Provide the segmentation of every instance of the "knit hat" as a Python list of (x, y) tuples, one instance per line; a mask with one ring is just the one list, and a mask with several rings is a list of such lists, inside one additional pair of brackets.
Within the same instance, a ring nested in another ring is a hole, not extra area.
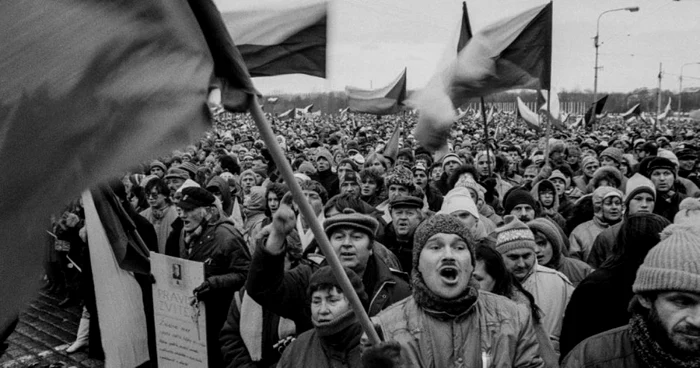
[(531, 193), (525, 190), (520, 188), (516, 188), (507, 193), (506, 197), (504, 199), (504, 206), (505, 214), (510, 214), (513, 209), (518, 205), (525, 204), (530, 205), (534, 210), (536, 207), (536, 202), (534, 198)]
[(604, 186), (605, 187), (600, 187), (596, 189), (592, 194), (592, 198), (594, 213), (598, 213), (602, 211), (602, 207), (604, 199), (612, 196), (616, 196), (622, 199), (624, 198), (622, 192), (615, 188)]
[(402, 166), (396, 166), (387, 173), (385, 180), (385, 186), (387, 189), (391, 185), (400, 185), (408, 188), (410, 192), (414, 190), (415, 186), (413, 179), (413, 175), (410, 170)]
[(676, 155), (679, 160), (697, 160), (698, 156), (697, 152), (693, 149), (686, 148), (679, 151), (678, 151)]
[(464, 187), (455, 187), (446, 194), (443, 201), (441, 209), (438, 213), (443, 214), (451, 214), (457, 211), (461, 211), (463, 210), (468, 212), (478, 220), (480, 217), (476, 205), (472, 199), (468, 189)]
[(683, 199), (679, 205), (679, 210), (676, 214), (674, 218), (674, 224), (695, 224), (699, 223), (700, 217), (700, 199), (691, 197)]
[(198, 183), (191, 179), (186, 179), (184, 182), (176, 192), (177, 193), (181, 193), (187, 188), (199, 188), (201, 187)]
[(414, 173), (417, 171), (422, 171), (427, 173), (427, 169), (426, 168), (423, 164), (424, 163), (416, 163), (414, 167), (412, 169), (412, 173), (416, 174)]
[(613, 147), (609, 147), (602, 151), (602, 153), (598, 156), (601, 158), (605, 156), (609, 157), (610, 158), (620, 164), (622, 163), (623, 155), (623, 151), (617, 148)]
[(377, 231), (379, 224), (377, 220), (371, 216), (358, 213), (349, 208), (345, 208), (341, 214), (335, 215), (330, 218), (328, 218), (323, 222), (325, 234), (330, 235), (336, 228), (343, 227), (351, 227), (362, 231), (366, 233), (373, 239)]
[(421, 251), (431, 236), (438, 234), (454, 234), (459, 236), (465, 240), (468, 246), (470, 252), (473, 266), (475, 261), (474, 256), (474, 243), (471, 235), (465, 225), (455, 217), (448, 214), (439, 213), (420, 223), (414, 234), (412, 269), (417, 270)]
[(261, 186), (253, 186), (250, 191), (248, 199), (245, 203), (245, 210), (250, 211), (264, 211), (266, 208), (266, 188)]
[(164, 178), (167, 179), (181, 179), (185, 180), (190, 179), (190, 175), (189, 174), (186, 170), (179, 168), (170, 168)]
[(633, 176), (628, 179), (626, 187), (626, 205), (629, 205), (629, 201), (635, 196), (640, 193), (650, 193), (655, 200), (656, 195), (656, 191), (653, 182), (644, 176), (636, 172)]
[(654, 170), (659, 169), (666, 169), (670, 171), (675, 175), (676, 165), (674, 165), (672, 161), (666, 158), (658, 156), (651, 160), (648, 165), (647, 170), (648, 175), (651, 176)]
[(334, 164), (333, 157), (331, 153), (331, 152), (326, 149), (319, 149), (316, 154), (316, 160), (320, 159), (318, 158), (322, 158), (326, 159), (332, 166)]
[(549, 154), (550, 156), (555, 153), (559, 153), (563, 154), (566, 150), (566, 146), (564, 142), (558, 139), (550, 139), (549, 142)]
[(682, 291), (696, 293), (700, 293), (700, 245), (700, 227), (696, 224), (689, 224), (677, 225), (673, 224), (663, 230), (660, 243), (653, 247), (646, 256), (643, 263), (638, 269), (636, 279), (633, 285), (633, 292), (638, 293), (649, 291)]
[(389, 207), (391, 211), (395, 208), (415, 208), (422, 209), (424, 205), (424, 201), (420, 198), (414, 196), (402, 195), (398, 195), (389, 201)]
[(568, 178), (559, 170), (554, 170), (548, 179), (550, 181), (551, 181), (555, 179), (559, 179), (563, 181), (568, 184)]
[(537, 218), (528, 222), (527, 225), (533, 233), (537, 232), (541, 233), (545, 236), (552, 246), (553, 252), (551, 263), (559, 261), (562, 246), (564, 246), (564, 240), (560, 232), (557, 228), (557, 225), (547, 218)]
[(350, 157), (355, 164), (359, 166), (361, 166), (365, 164), (365, 158), (359, 153), (358, 153)]
[(679, 160), (675, 154), (671, 151), (664, 149), (659, 149), (656, 156), (670, 160), (677, 168), (679, 165)]
[(442, 167), (444, 170), (445, 165), (450, 162), (457, 162), (458, 165), (461, 165), (462, 163), (458, 155), (457, 155), (453, 153), (448, 153), (450, 154), (445, 155), (442, 160)]
[[(330, 266), (324, 266), (315, 271), (310, 277), (307, 290), (308, 300), (311, 300), (311, 296), (314, 291), (328, 289), (335, 287), (341, 292), (340, 282), (338, 282)], [(360, 300), (366, 308), (369, 304), (369, 297), (365, 289), (361, 278), (352, 270), (344, 266), (343, 268), (349, 280)]]
[(583, 157), (581, 165), (582, 168), (586, 168), (589, 165), (594, 163), (598, 165), (599, 166), (600, 164), (598, 160), (595, 156), (587, 156)]
[(304, 161), (299, 165), (298, 170), (300, 172), (304, 172), (314, 174), (316, 173), (316, 169), (313, 164), (307, 161)]
[(358, 184), (359, 186), (360, 182), (359, 177), (355, 171), (349, 171), (345, 172), (339, 179), (339, 185), (343, 185), (346, 182), (354, 182)]
[(190, 162), (184, 162), (177, 167), (184, 170), (186, 170), (190, 175), (190, 177), (196, 177), (197, 170), (197, 166), (194, 163)]
[(198, 187), (187, 187), (182, 190), (182, 197), (177, 204), (177, 206), (185, 210), (191, 210), (198, 207), (206, 207), (214, 205), (215, 199), (214, 195), (205, 189)]
[(468, 175), (462, 174), (459, 178), (455, 184), (454, 188), (463, 187), (468, 189), (476, 193), (478, 199), (484, 200), (484, 194), (486, 193), (486, 189), (481, 185), (475, 181)]
[(153, 160), (155, 161), (151, 162), (149, 170), (155, 167), (161, 168), (160, 169), (165, 172), (166, 170), (167, 172), (167, 168), (165, 164), (158, 160)]
[(536, 245), (533, 234), (529, 227), (512, 215), (508, 215), (504, 217), (504, 225), (496, 229), (497, 236), (495, 249), (503, 255), (513, 250), (520, 249), (528, 249), (534, 251), (535, 253)]
[(265, 166), (256, 166), (250, 169), (256, 174), (261, 176), (261, 177), (265, 179), (268, 177), (267, 172), (267, 167)]

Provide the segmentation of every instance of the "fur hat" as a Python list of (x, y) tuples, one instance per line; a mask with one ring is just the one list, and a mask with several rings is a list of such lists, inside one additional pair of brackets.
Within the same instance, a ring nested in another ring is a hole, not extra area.
[(679, 206), (679, 210), (676, 214), (674, 218), (674, 224), (698, 224), (700, 220), (700, 199), (696, 198), (689, 197), (682, 200)]
[(555, 153), (559, 153), (564, 154), (566, 151), (566, 144), (562, 141), (558, 139), (550, 139), (549, 142), (549, 154), (550, 156)]
[(315, 157), (317, 161), (319, 158), (323, 158), (327, 160), (331, 166), (334, 165), (334, 161), (331, 152), (326, 149), (319, 149), (316, 154)]
[(504, 206), (505, 214), (510, 214), (511, 212), (517, 205), (526, 204), (530, 205), (534, 209), (536, 209), (536, 202), (534, 198), (531, 193), (525, 190), (520, 188), (516, 188), (508, 192), (504, 200)]
[(385, 178), (385, 187), (388, 188), (392, 185), (400, 185), (406, 187), (411, 192), (415, 189), (415, 185), (413, 180), (413, 176), (412, 172), (408, 169), (402, 166), (394, 166), (387, 174)]
[(536, 249), (536, 245), (533, 234), (529, 227), (512, 215), (506, 215), (504, 218), (504, 225), (496, 229), (497, 236), (495, 249), (503, 255), (513, 250), (520, 249), (528, 249), (534, 252)]
[(594, 173), (589, 183), (590, 188), (593, 190), (597, 188), (602, 180), (606, 180), (617, 188), (622, 184), (623, 179), (623, 175), (617, 168), (609, 166), (605, 166), (597, 169)]
[(468, 212), (478, 220), (480, 217), (476, 205), (472, 199), (468, 189), (464, 187), (455, 187), (446, 194), (443, 201), (441, 209), (438, 213), (451, 215), (453, 212), (463, 210)]
[(323, 224), (325, 233), (329, 236), (336, 228), (343, 227), (351, 227), (362, 231), (368, 234), (371, 240), (373, 239), (377, 231), (379, 224), (377, 220), (371, 216), (358, 213), (351, 209), (345, 208), (342, 213), (326, 219)]
[(700, 242), (700, 227), (696, 224), (674, 225), (669, 226), (664, 229), (661, 236), (662, 240), (648, 252), (643, 263), (638, 269), (636, 279), (633, 285), (633, 292), (638, 294), (649, 291), (682, 291), (694, 293), (700, 293)]
[(671, 151), (664, 149), (659, 149), (657, 153), (657, 157), (668, 159), (670, 161), (674, 164), (676, 168), (679, 166), (679, 160), (675, 154)]
[(442, 213), (439, 213), (420, 223), (414, 234), (412, 269), (418, 270), (418, 261), (422, 250), (430, 237), (434, 235), (442, 233), (447, 234), (454, 234), (459, 236), (465, 240), (468, 246), (471, 255), (472, 263), (474, 265), (474, 242), (466, 226), (456, 218), (450, 215)]

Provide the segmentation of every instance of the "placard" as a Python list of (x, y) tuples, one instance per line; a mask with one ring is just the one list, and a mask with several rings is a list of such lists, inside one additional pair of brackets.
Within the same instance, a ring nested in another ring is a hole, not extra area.
[(186, 260), (150, 252), (151, 271), (154, 276), (153, 296), (155, 327), (158, 362), (159, 367), (207, 367), (207, 352), (205, 310), (203, 302), (198, 302), (192, 305), (194, 299), (193, 290), (204, 282), (204, 268), (203, 263)]

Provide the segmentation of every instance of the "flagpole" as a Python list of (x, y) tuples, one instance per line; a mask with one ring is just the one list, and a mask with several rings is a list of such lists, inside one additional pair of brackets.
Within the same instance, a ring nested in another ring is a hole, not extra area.
[(289, 187), (295, 202), (298, 206), (301, 214), (309, 222), (310, 228), (334, 275), (339, 282), (344, 294), (348, 298), (353, 309), (370, 341), (374, 345), (378, 345), (381, 341), (360, 300), (349, 280), (336, 254), (332, 249), (329, 241), (311, 206), (304, 195), (300, 186), (294, 177), (292, 169), (276, 139), (270, 126), (262, 111), (256, 96), (251, 96), (249, 104), (249, 110), (264, 141), (284, 180)]
[(551, 91), (547, 89), (547, 114), (548, 112), (547, 120), (547, 124), (545, 128), (546, 129), (545, 140), (545, 165), (549, 165), (549, 141), (551, 137), (552, 124), (551, 103)]
[(485, 108), (485, 101), (483, 97), (480, 97), (480, 101), (481, 113), (484, 124), (485, 142), (487, 157), (487, 163), (488, 167), (489, 177), (491, 177), (493, 173), (490, 161), (491, 157), (490, 156), (489, 137), (488, 130), (488, 119), (486, 115)]

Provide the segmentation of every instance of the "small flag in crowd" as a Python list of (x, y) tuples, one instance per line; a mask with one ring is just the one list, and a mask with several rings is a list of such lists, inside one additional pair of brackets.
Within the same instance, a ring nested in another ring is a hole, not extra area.
[(375, 90), (365, 90), (348, 86), (345, 89), (348, 99), (348, 106), (352, 112), (366, 113), (377, 115), (385, 115), (397, 113), (406, 97), (406, 85), (407, 81), (406, 77), (407, 69), (405, 68), (396, 79), (386, 86)]
[(626, 121), (627, 122), (631, 121), (635, 118), (639, 117), (641, 113), (641, 104), (638, 103), (621, 115), (622, 119)]
[(446, 68), (435, 75), (424, 89), (415, 95), (415, 104), (420, 111), (416, 135), (425, 148), (435, 150), (444, 145), (455, 117), (455, 106), (462, 106), (469, 98), (482, 96), (514, 88), (537, 89), (550, 89), (551, 56), (552, 3), (539, 3), (520, 12), (488, 26), (474, 35), (459, 53), (456, 59)]
[(605, 95), (597, 101), (587, 110), (584, 116), (584, 122), (587, 127), (590, 124), (593, 112), (595, 110), (596, 117), (601, 114), (607, 101), (609, 95)]
[(667, 104), (663, 112), (657, 117), (657, 121), (658, 120), (666, 119), (670, 113), (671, 111), (671, 104), (672, 100), (670, 96)]
[(33, 296), (37, 279), (26, 275), (40, 275), (44, 238), (37, 229), (46, 228), (49, 215), (63, 206), (83, 189), (111, 177), (148, 157), (153, 157), (196, 140), (210, 125), (206, 104), (210, 81), (214, 76), (235, 100), (244, 101), (256, 93), (240, 56), (233, 43), (216, 34), (218, 12), (209, 0), (184, 1), (124, 0), (119, 2), (79, 0), (48, 1), (20, 0), (0, 2), (0, 47), (2, 51), (0, 98), (0, 159), (5, 171), (13, 174), (0, 177), (0, 187), (13, 195), (0, 203), (4, 215), (0, 219), (0, 301), (0, 331), (4, 328)]
[(540, 132), (542, 128), (541, 127), (538, 114), (529, 109), (519, 96), (515, 99), (517, 99), (517, 105), (518, 109), (517, 110), (518, 116), (521, 117), (528, 127), (529, 128), (534, 130)]
[(324, 78), (326, 74), (326, 58), (328, 2), (324, 0), (293, 2), (272, 5), (261, 2), (259, 8), (252, 8), (245, 4), (238, 5), (235, 0), (218, 0), (217, 2), (223, 10), (222, 15), (227, 28), (237, 45), (252, 77), (260, 77), (299, 73)]

